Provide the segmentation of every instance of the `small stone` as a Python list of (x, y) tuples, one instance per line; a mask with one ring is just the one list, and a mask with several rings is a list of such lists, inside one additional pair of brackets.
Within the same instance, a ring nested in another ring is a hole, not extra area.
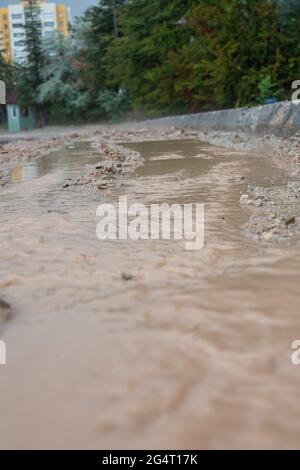
[(12, 313), (11, 306), (10, 304), (1, 299), (0, 300), (0, 322), (8, 320)]
[(110, 185), (106, 182), (104, 182), (102, 183), (97, 186), (99, 190), (107, 189), (109, 186)]
[(241, 196), (240, 201), (240, 202), (244, 204), (248, 204), (249, 202), (249, 196), (245, 194)]
[(133, 276), (129, 273), (122, 272), (121, 277), (122, 280), (125, 281), (129, 281), (133, 280)]
[(258, 208), (263, 206), (263, 201), (260, 199), (256, 199), (258, 200), (254, 201), (253, 205)]
[(285, 221), (286, 226), (288, 227), (288, 226), (296, 223), (296, 219), (294, 215), (293, 217), (292, 217)]
[(268, 241), (272, 239), (273, 235), (274, 234), (270, 231), (266, 232), (265, 231), (262, 235), (263, 239)]

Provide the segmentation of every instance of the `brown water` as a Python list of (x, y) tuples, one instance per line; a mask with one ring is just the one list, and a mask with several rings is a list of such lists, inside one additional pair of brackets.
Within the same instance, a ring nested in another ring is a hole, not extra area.
[[(233, 152), (192, 141), (167, 141), (129, 144), (144, 155), (145, 163), (118, 188), (97, 194), (86, 190), (58, 190), (65, 177), (80, 172), (85, 161), (94, 162), (99, 159), (85, 143), (22, 166), (13, 171), (10, 184), (0, 194), (1, 219), (0, 296), (12, 304), (15, 315), (0, 329), (0, 336), (7, 344), (7, 365), (0, 369), (0, 448), (300, 448), (300, 414), (298, 402), (300, 382), (300, 368), (291, 364), (291, 342), (300, 337), (299, 292), (299, 239), (290, 244), (264, 248), (246, 237), (240, 229), (250, 214), (238, 203), (248, 184), (283, 183), (288, 176), (267, 157)], [(205, 248), (197, 253), (184, 251), (184, 241), (98, 241), (95, 234), (95, 210), (100, 201), (117, 201), (119, 194), (127, 194), (132, 202), (154, 203), (193, 202), (206, 203)], [(122, 281), (122, 273), (133, 275), (132, 281)]]

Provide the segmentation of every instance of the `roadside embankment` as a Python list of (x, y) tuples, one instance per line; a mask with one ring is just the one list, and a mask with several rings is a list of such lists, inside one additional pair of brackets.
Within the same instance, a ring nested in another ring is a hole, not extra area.
[(295, 134), (300, 128), (300, 101), (294, 102), (285, 101), (269, 105), (258, 106), (250, 108), (240, 108), (176, 116), (167, 117), (145, 121), (136, 125), (148, 128), (153, 127), (157, 128), (166, 127), (193, 128), (203, 131), (213, 131), (240, 132), (259, 135), (271, 134), (280, 137), (286, 137)]

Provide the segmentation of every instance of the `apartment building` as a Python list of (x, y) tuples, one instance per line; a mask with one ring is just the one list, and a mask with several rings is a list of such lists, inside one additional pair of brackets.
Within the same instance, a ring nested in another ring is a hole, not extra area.
[[(21, 62), (26, 56), (26, 52), (24, 44), (25, 34), (25, 10), (28, 5), (27, 1), (23, 0), (20, 4), (15, 4), (0, 8), (0, 46), (3, 57), (7, 61), (12, 61)], [(70, 20), (70, 9), (66, 5), (53, 3), (42, 0), (34, 0), (40, 10), (41, 26), (43, 37), (50, 36), (56, 31), (60, 31), (64, 36), (68, 36), (68, 24)]]

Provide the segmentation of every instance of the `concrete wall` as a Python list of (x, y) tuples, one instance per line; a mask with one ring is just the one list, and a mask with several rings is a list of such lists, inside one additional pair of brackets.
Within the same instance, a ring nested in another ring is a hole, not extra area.
[(169, 117), (145, 121), (137, 124), (137, 127), (168, 127), (172, 126), (179, 127), (190, 127), (203, 130), (239, 131), (257, 135), (270, 134), (281, 136), (287, 136), (292, 135), (300, 130), (300, 100), (296, 102), (287, 101), (269, 105), (259, 106), (251, 108), (246, 108), (234, 109)]

